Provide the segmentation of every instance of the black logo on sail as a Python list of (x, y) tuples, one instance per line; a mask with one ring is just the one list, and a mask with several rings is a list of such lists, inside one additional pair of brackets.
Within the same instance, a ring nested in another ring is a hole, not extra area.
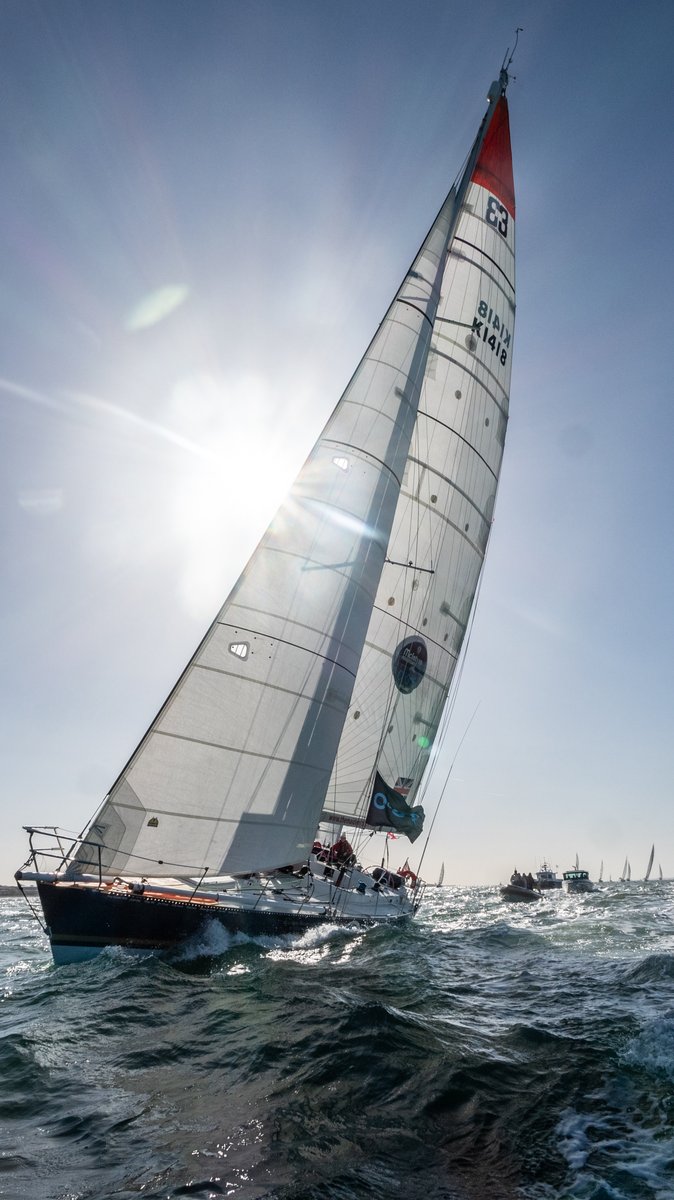
[(406, 639), (397, 646), (392, 659), (392, 671), (396, 687), (402, 694), (408, 694), (417, 688), (425, 675), (427, 663), (427, 650), (425, 642), (420, 637), (412, 637)]

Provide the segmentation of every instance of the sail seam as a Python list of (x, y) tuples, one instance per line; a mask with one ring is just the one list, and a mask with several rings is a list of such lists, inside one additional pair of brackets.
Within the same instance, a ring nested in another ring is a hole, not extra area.
[[(281, 638), (274, 634), (263, 633), (258, 629), (249, 628), (220, 621), (216, 619), (216, 623), (224, 629), (231, 628), (237, 633), (248, 634), (261, 637), (282, 645), (305, 652), (315, 658), (338, 667), (354, 677), (354, 672), (338, 660), (323, 654), (319, 651), (305, 646), (300, 643)], [(314, 627), (299, 622), (290, 617), (286, 621), (317, 635), (324, 636), (323, 631)], [(256, 612), (263, 616), (278, 618), (276, 613), (256, 608), (247, 610)], [(270, 686), (259, 681), (261, 686)], [(292, 694), (300, 696), (302, 694), (294, 692)], [(194, 666), (203, 666), (199, 662)], [(236, 678), (245, 678), (240, 675)], [(207, 668), (215, 670), (218, 668)], [(240, 608), (244, 609), (243, 604)]]
[(404, 303), (422, 316), (423, 319), (427, 321), (431, 328), (433, 327), (433, 323), (427, 313), (426, 313), (416, 304), (407, 298), (399, 296), (397, 298), (399, 303)]
[[(209, 747), (242, 756), (257, 758), (262, 760), (288, 764), (297, 762), (297, 758), (282, 758), (274, 753), (268, 753), (256, 752), (240, 746), (232, 746), (203, 739), (156, 729), (154, 733), (158, 736), (182, 742)], [(300, 764), (305, 768), (325, 774), (327, 768), (315, 766), (305, 760)], [(192, 816), (192, 813), (185, 813), (179, 812), (175, 815)], [(115, 806), (123, 803), (114, 798)], [(127, 805), (136, 811), (138, 806)]]
[[(435, 346), (434, 353), (467, 374), (472, 379), (482, 388), (504, 417), (508, 419), (508, 410), (498, 399), (494, 392), (490, 390), (485, 382), (476, 373), (463, 363), (445, 351)], [(482, 366), (486, 373), (497, 383), (504, 395), (506, 402), (508, 401), (508, 392), (488, 367)], [(419, 412), (429, 415), (426, 410), (420, 408)], [(454, 345), (459, 346), (458, 342), (454, 341)]]
[(473, 268), (477, 271), (494, 286), (512, 311), (514, 319), (515, 309), (514, 288), (511, 295), (508, 288), (484, 265), (470, 258), (465, 252), (458, 250), (452, 250), (452, 257), (461, 263)]
[[(420, 508), (424, 508), (430, 515), (435, 517), (441, 522), (450, 527), (477, 553), (480, 558), (484, 560), (484, 552), (474, 540), (466, 535), (465, 530), (460, 528), (449, 516), (437, 511), (435, 507), (408, 492), (402, 492), (401, 495), (405, 496), (408, 500), (416, 502)], [(491, 523), (473, 501), (460, 489), (454, 485), (456, 490), (472, 507), (480, 520), (489, 528)], [(439, 476), (443, 481), (451, 485), (451, 481)], [(425, 569), (416, 567), (417, 571)]]
[[(445, 429), (470, 449), (483, 464), (493, 478), (497, 480), (497, 473), (490, 465), (484, 457), (471, 442), (454, 428), (426, 411), (420, 410), (419, 415), (425, 417)], [(456, 489), (482, 516), (481, 511), (470, 497), (451, 480), (440, 472), (432, 468), (430, 464), (417, 459), (412, 460), (423, 466), (433, 474)], [(418, 503), (424, 503), (420, 499)]]
[(462, 264), (469, 266), (479, 273), (484, 279), (489, 281), (498, 291), (512, 312), (514, 321), (515, 310), (514, 291), (511, 296), (509, 289), (500, 281), (488, 267), (471, 258), (464, 251), (456, 250), (452, 252), (452, 257)]
[[(482, 256), (492, 263), (495, 268), (503, 275), (512, 291), (515, 292), (514, 284), (509, 277), (503, 268), (497, 263), (495, 259), (488, 254), (480, 247), (467, 239), (456, 236), (453, 241), (469, 246)], [(479, 264), (472, 264), (477, 266)]]
[[(245, 821), (246, 817), (253, 817), (253, 823), (260, 814), (248, 811), (239, 816), (211, 816), (198, 813), (173, 810), (166, 810), (154, 807), (150, 810), (155, 815), (166, 817), (187, 818), (197, 821), (208, 822), (215, 824), (237, 824), (241, 821)], [(128, 809), (137, 812), (137, 808), (128, 803), (116, 802), (116, 807)], [(131, 855), (131, 857), (143, 859), (145, 861), (159, 863), (159, 861), (148, 856)], [(162, 862), (161, 865), (167, 865), (183, 867), (187, 869), (192, 869), (189, 864), (177, 863), (166, 863)], [(294, 826), (289, 821), (287, 824), (289, 828), (301, 828), (301, 825)], [(106, 847), (116, 853), (120, 853), (111, 847)]]

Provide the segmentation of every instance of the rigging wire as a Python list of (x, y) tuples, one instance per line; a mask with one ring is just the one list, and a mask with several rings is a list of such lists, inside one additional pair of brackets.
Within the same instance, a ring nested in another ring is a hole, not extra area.
[(479, 708), (480, 703), (479, 700), (460, 740), (446, 776), (431, 822), (421, 856), (419, 860), (418, 870), (417, 874), (420, 874), (423, 861), (440, 807), (444, 799), (445, 793), (457, 758), (463, 744)]

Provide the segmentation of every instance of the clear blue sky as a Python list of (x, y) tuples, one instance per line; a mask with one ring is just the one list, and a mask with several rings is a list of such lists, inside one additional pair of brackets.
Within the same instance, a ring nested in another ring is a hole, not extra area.
[(5, 0), (0, 15), (2, 165), (0, 326), (1, 500), (3, 549), (0, 882), (7, 881), (25, 856), (24, 822), (81, 827), (100, 801), (205, 630), (337, 399), (468, 149), (515, 26), (523, 26), (509, 95), (518, 210), (518, 305), (509, 430), (496, 519), (469, 657), (445, 754), (447, 764), (479, 705), (456, 762), (427, 862), (431, 878), (444, 858), (447, 882), (495, 882), (546, 857), (563, 869), (578, 853), (589, 870), (617, 874), (628, 852), (639, 875), (653, 840), (665, 874), (674, 874), (673, 548), (672, 290), (674, 179), (671, 126), (674, 7), (669, 0), (465, 3), (448, 0), (320, 0), (44, 2)]

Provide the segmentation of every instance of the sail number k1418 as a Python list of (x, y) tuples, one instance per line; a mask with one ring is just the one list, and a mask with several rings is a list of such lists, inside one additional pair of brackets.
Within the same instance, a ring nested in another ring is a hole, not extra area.
[(478, 315), (473, 318), (472, 333), (482, 337), (483, 342), (490, 347), (504, 366), (507, 360), (507, 349), (510, 345), (511, 334), (493, 310), (484, 300), (480, 300), (478, 307)]

